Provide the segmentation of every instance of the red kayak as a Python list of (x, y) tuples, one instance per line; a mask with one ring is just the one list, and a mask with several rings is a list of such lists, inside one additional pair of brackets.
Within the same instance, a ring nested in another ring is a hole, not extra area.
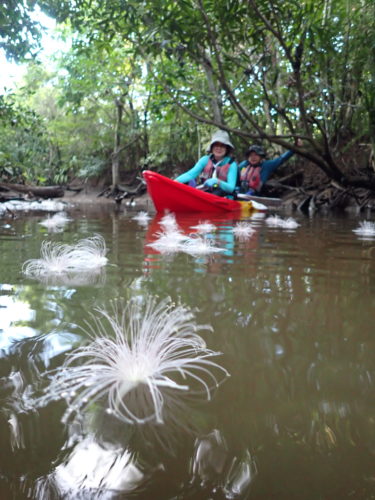
[(232, 200), (205, 192), (190, 186), (175, 181), (152, 171), (147, 170), (143, 172), (143, 176), (146, 182), (148, 192), (155, 206), (157, 212), (171, 211), (176, 213), (181, 212), (227, 212), (244, 211), (248, 212), (255, 211), (263, 211), (268, 210), (266, 206), (253, 201), (242, 201)]

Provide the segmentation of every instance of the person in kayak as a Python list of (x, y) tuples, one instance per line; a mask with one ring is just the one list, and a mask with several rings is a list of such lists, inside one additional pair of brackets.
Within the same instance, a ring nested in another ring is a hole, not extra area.
[(226, 131), (218, 130), (212, 136), (209, 146), (209, 154), (202, 157), (197, 162), (191, 169), (177, 177), (175, 180), (181, 183), (187, 183), (205, 191), (207, 191), (219, 196), (224, 196), (231, 198), (236, 187), (238, 174), (238, 167), (232, 155), (234, 148)]
[[(249, 195), (259, 195), (264, 185), (273, 172), (290, 158), (295, 153), (292, 151), (287, 151), (280, 156), (271, 160), (265, 160), (266, 154), (261, 145), (251, 145), (246, 151), (245, 155), (247, 159), (239, 164), (239, 169), (240, 173), (239, 188), (239, 193)], [(297, 140), (296, 145), (301, 147), (301, 141)]]

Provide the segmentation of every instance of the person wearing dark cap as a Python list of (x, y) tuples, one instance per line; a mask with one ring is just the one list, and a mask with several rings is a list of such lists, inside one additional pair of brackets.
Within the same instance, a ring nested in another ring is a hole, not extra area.
[(175, 180), (182, 183), (187, 183), (217, 195), (230, 197), (236, 188), (238, 172), (238, 167), (232, 156), (234, 148), (226, 131), (218, 130), (213, 135), (210, 142), (208, 150), (209, 154), (202, 157), (197, 162), (191, 169), (177, 177)]
[[(287, 151), (280, 156), (271, 160), (265, 160), (266, 154), (261, 145), (251, 145), (246, 151), (245, 155), (247, 159), (239, 164), (240, 175), (240, 186), (239, 191), (241, 194), (254, 195), (259, 195), (263, 186), (274, 171), (291, 157), (295, 153), (292, 151)], [(299, 140), (297, 145), (300, 145)]]

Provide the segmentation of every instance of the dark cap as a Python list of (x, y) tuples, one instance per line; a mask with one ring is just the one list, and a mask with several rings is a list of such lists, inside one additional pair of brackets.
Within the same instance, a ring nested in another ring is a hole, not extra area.
[(247, 158), (249, 156), (251, 152), (253, 152), (262, 157), (264, 157), (267, 155), (261, 145), (251, 145), (247, 150), (245, 154)]

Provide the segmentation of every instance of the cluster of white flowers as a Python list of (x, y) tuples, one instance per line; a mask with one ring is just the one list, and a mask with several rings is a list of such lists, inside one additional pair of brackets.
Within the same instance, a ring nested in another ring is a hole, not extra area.
[[(205, 234), (208, 228), (208, 223), (206, 222), (202, 223), (202, 225), (192, 226), (191, 229), (201, 229), (202, 234), (194, 233), (189, 236), (183, 233), (179, 227), (174, 214), (167, 214), (160, 220), (160, 225), (164, 230), (155, 234), (157, 238), (152, 242), (147, 245), (162, 253), (184, 252), (193, 255), (203, 255), (226, 251), (223, 248), (215, 247), (212, 239), (208, 238)], [(212, 223), (209, 229), (216, 228)]]
[(283, 219), (276, 215), (277, 216), (271, 216), (266, 219), (266, 224), (271, 227), (277, 227), (285, 229), (295, 229), (301, 225), (299, 224), (298, 224), (296, 220), (291, 217), (284, 219)]
[(37, 259), (29, 259), (23, 264), (22, 271), (26, 276), (31, 278), (42, 279), (52, 275), (62, 275), (73, 272), (76, 273), (94, 270), (105, 266), (108, 260), (105, 256), (107, 252), (105, 241), (101, 235), (93, 235), (95, 236), (80, 240), (77, 244), (73, 245), (61, 244), (50, 241), (43, 241), (41, 248), (41, 258)]
[(21, 211), (25, 212), (34, 211), (38, 211), (55, 212), (64, 211), (70, 205), (64, 202), (50, 199), (38, 201), (31, 201), (11, 200), (0, 204), (0, 214), (8, 211), (12, 212)]

